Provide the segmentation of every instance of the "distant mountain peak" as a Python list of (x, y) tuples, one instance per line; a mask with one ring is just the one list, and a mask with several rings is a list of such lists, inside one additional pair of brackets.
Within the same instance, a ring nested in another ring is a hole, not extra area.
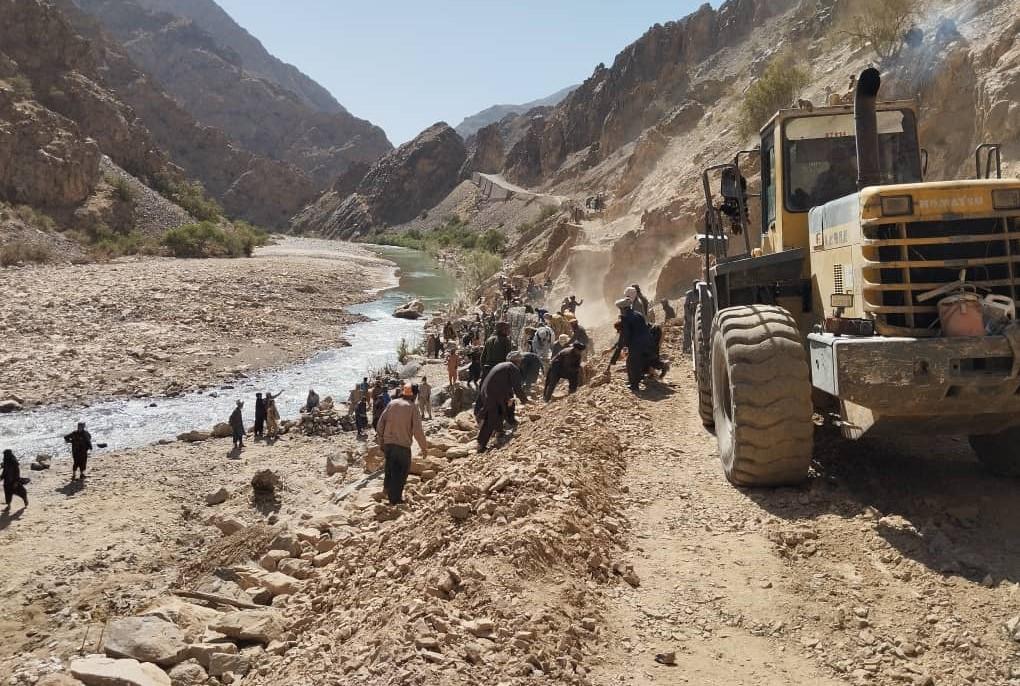
[(516, 105), (510, 104), (499, 104), (491, 106), (465, 118), (455, 129), (462, 138), (467, 138), (486, 126), (500, 121), (509, 114), (522, 114), (537, 107), (554, 106), (558, 104), (577, 88), (577, 85), (572, 85), (545, 97), (525, 103)]

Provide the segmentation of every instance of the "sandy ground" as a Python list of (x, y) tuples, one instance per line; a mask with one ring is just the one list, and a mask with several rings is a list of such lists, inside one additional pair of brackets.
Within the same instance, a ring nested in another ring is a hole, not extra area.
[(126, 259), (103, 264), (28, 267), (2, 270), (4, 296), (0, 301), (0, 336), (5, 341), (0, 356), (0, 400), (14, 395), (29, 405), (88, 401), (111, 396), (127, 397), (167, 395), (218, 384), (245, 373), (298, 361), (316, 350), (337, 345), (346, 327), (358, 319), (343, 308), (371, 298), (371, 292), (394, 284), (392, 266), (353, 244), (289, 238), (260, 250), (250, 259), (183, 260), (167, 258)]

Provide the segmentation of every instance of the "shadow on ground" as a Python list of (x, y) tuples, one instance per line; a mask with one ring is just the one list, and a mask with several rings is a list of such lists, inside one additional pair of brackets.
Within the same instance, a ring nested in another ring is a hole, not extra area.
[(811, 520), (826, 514), (848, 519), (862, 516), (876, 522), (876, 532), (902, 555), (938, 572), (957, 575), (978, 583), (986, 578), (1020, 580), (1020, 499), (1016, 496), (1020, 481), (991, 475), (977, 461), (964, 438), (919, 436), (903, 437), (869, 437), (857, 442), (844, 441), (828, 430), (818, 430), (816, 443), (813, 478), (802, 488), (748, 489), (745, 494), (766, 510), (787, 521)]

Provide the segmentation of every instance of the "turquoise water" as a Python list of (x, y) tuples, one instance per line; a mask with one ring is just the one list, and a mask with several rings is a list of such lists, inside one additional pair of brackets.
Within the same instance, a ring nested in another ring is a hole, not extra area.
[(456, 289), (456, 281), (425, 253), (397, 247), (379, 246), (372, 250), (398, 266), (399, 286), (380, 293), (377, 299), (349, 309), (369, 319), (349, 327), (344, 337), (351, 345), (320, 351), (302, 363), (236, 380), (232, 387), (186, 394), (171, 398), (160, 397), (102, 402), (86, 408), (45, 408), (0, 416), (0, 448), (12, 448), (19, 457), (31, 457), (40, 453), (63, 455), (68, 453), (61, 437), (73, 429), (78, 421), (86, 422), (95, 442), (107, 443), (107, 451), (139, 447), (192, 430), (208, 430), (216, 423), (226, 421), (238, 398), (245, 400), (246, 427), (253, 421), (255, 391), (284, 392), (277, 402), (282, 418), (295, 417), (304, 402), (310, 386), (323, 398), (331, 395), (339, 402), (345, 401), (352, 387), (371, 370), (396, 362), (396, 351), (401, 338), (415, 345), (422, 339), (425, 320), (411, 321), (392, 317), (392, 311), (414, 297), (423, 300), (428, 314), (448, 303)]

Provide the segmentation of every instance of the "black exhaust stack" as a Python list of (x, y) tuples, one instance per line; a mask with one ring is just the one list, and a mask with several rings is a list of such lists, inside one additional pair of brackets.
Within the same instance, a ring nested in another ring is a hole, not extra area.
[(859, 190), (865, 187), (882, 184), (879, 156), (879, 141), (876, 108), (876, 100), (881, 84), (880, 72), (874, 68), (869, 68), (862, 72), (858, 80), (855, 96), (855, 119), (858, 173), (857, 185)]

